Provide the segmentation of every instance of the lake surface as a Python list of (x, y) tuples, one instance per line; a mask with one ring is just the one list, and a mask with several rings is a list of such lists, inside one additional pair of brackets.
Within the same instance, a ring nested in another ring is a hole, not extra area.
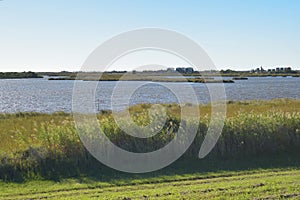
[[(50, 113), (58, 111), (72, 112), (72, 97), (74, 80), (64, 80), (50, 81), (45, 78), (42, 79), (13, 79), (9, 80), (5, 79), (0, 80), (0, 112), (10, 113), (19, 112), (31, 112), (29, 111)], [(226, 93), (227, 100), (244, 100), (263, 99), (286, 98), (300, 98), (300, 77), (249, 77), (249, 80), (237, 80), (233, 83), (224, 84)], [(114, 97), (114, 105), (113, 109), (118, 110), (124, 109), (129, 105), (143, 103), (169, 103), (178, 102), (176, 95), (172, 93), (169, 89), (156, 82), (145, 82), (123, 81), (117, 93)], [(103, 81), (98, 83), (96, 94), (95, 101), (100, 110), (108, 110), (112, 109), (111, 102), (111, 97), (117, 82), (115, 81)], [(178, 92), (182, 95), (186, 95), (186, 102), (190, 101), (188, 95), (184, 89), (180, 90), (183, 86), (190, 85), (194, 90), (200, 103), (209, 103), (210, 97), (206, 85), (198, 83), (162, 83), (174, 87), (179, 88)], [(136, 84), (145, 84), (134, 92), (129, 101), (126, 96)], [(95, 82), (87, 81), (81, 81), (89, 91), (92, 96), (93, 91), (88, 87)], [(209, 83), (213, 85), (218, 83)]]

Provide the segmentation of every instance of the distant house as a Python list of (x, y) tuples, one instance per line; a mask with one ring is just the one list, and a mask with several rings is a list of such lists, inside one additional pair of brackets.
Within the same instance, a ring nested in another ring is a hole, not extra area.
[(284, 70), (287, 72), (291, 72), (292, 71), (291, 67), (286, 67)]
[(194, 72), (194, 69), (191, 67), (185, 68), (179, 67), (181, 68), (176, 68), (176, 71), (183, 74), (188, 73), (189, 74)]
[(286, 68), (280, 67), (276, 67), (278, 68), (268, 69), (268, 72), (277, 73), (293, 73), (294, 72), (291, 67), (284, 67)]
[(185, 68), (176, 68), (176, 71), (180, 73), (185, 73)]
[(190, 73), (189, 74), (194, 72), (194, 69), (191, 67), (187, 67), (189, 68), (185, 68), (186, 73)]

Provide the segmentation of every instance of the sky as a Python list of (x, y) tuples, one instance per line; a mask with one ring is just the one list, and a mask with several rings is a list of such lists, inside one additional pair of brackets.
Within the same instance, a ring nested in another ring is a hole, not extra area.
[[(140, 28), (151, 27), (173, 30), (185, 35), (198, 43), (207, 53), (219, 69), (247, 70), (262, 66), (266, 68), (273, 68), (277, 66), (290, 66), (294, 69), (300, 69), (300, 1), (284, 0), (242, 0), (233, 1), (201, 0), (187, 1), (165, 0), (161, 1), (157, 0), (112, 0), (108, 1), (58, 0), (2, 0), (0, 4), (0, 71), (78, 71), (92, 51), (108, 39), (120, 33)], [(181, 62), (169, 59), (164, 65), (183, 65)], [(122, 67), (131, 67), (132, 63), (127, 60), (122, 63)], [(135, 55), (131, 59), (143, 59), (142, 55)], [(150, 53), (145, 61), (155, 54)]]

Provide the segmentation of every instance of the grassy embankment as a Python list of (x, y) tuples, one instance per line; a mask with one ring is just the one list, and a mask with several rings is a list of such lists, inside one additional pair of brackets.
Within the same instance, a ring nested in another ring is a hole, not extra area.
[[(188, 198), (205, 197), (217, 197), (224, 194), (229, 198), (233, 195), (240, 195), (234, 197), (248, 197), (269, 196), (280, 197), (291, 196), (296, 198), (300, 191), (299, 174), (300, 160), (299, 156), (300, 144), (300, 100), (273, 100), (269, 101), (229, 102), (226, 122), (221, 136), (216, 146), (209, 156), (203, 160), (198, 160), (197, 155), (205, 134), (209, 120), (210, 109), (208, 105), (200, 106), (202, 119), (195, 141), (183, 157), (172, 165), (156, 172), (146, 174), (134, 175), (118, 172), (100, 164), (84, 149), (77, 135), (71, 116), (63, 113), (49, 114), (30, 113), (4, 114), (0, 115), (0, 128), (1, 132), (0, 149), (0, 178), (5, 181), (14, 181), (0, 183), (0, 199), (50, 196), (71, 197), (78, 198), (78, 195), (113, 198), (114, 197), (140, 197), (144, 196), (166, 198), (184, 197)], [(176, 132), (180, 118), (178, 105), (165, 105), (169, 116), (166, 124), (158, 134), (151, 139), (141, 140), (127, 136), (118, 128), (110, 114), (106, 112), (98, 116), (108, 137), (115, 143), (121, 147), (132, 151), (141, 152), (156, 149), (164, 145), (174, 137), (170, 130)], [(133, 106), (130, 110), (136, 123), (145, 126), (149, 121), (147, 110), (151, 105), (145, 105)], [(17, 182), (23, 182), (20, 186)]]

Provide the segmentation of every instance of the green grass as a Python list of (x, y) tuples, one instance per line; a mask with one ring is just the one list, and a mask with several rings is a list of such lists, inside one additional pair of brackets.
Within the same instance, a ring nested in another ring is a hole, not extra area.
[[(71, 114), (62, 113), (47, 114), (35, 113), (0, 114), (0, 199), (52, 198), (57, 199), (88, 199), (92, 198), (111, 199), (157, 199), (185, 199), (214, 198), (218, 199), (273, 198), (299, 198), (300, 184), (300, 100), (279, 99), (269, 101), (247, 101), (237, 102), (227, 101), (227, 117), (221, 137), (212, 152), (204, 159), (198, 160), (197, 156), (206, 131), (209, 120), (211, 107), (207, 105), (200, 105), (201, 120), (198, 132), (195, 140), (184, 156), (171, 165), (158, 171), (144, 174), (131, 174), (119, 172), (105, 166), (94, 159), (84, 148), (77, 134)], [(180, 105), (163, 105), (167, 111), (167, 122), (159, 133), (150, 139), (140, 140), (129, 136), (119, 129), (110, 112), (102, 112), (97, 116), (107, 136), (116, 144), (125, 149), (137, 152), (144, 152), (163, 146), (175, 136), (180, 120)], [(136, 124), (141, 125), (147, 125), (150, 121), (148, 110), (151, 104), (142, 104), (128, 108)], [(195, 109), (193, 105), (185, 104), (186, 109)], [(186, 123), (194, 123), (192, 120)]]
[(152, 199), (243, 199), (252, 199), (257, 198), (261, 199), (270, 198), (276, 199), (281, 198), (291, 198), (298, 199), (300, 196), (300, 170), (293, 168), (287, 168), (286, 169), (256, 170), (223, 172), (196, 174), (188, 174), (139, 179), (124, 181), (121, 180), (108, 182), (95, 180), (86, 177), (65, 179), (59, 182), (46, 180), (30, 181), (21, 184), (15, 183), (0, 183), (0, 199), (38, 199), (42, 198), (63, 199), (143, 199), (147, 198)]

